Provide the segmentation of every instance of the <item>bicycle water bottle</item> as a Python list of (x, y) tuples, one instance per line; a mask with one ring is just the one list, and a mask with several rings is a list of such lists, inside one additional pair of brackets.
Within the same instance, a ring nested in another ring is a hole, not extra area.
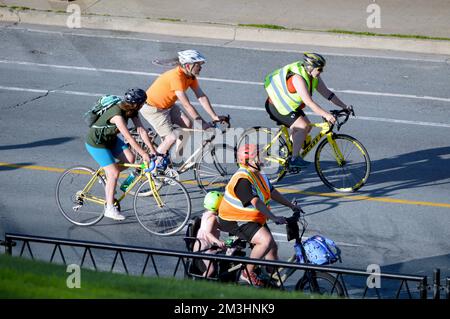
[(127, 192), (126, 191), (129, 186), (133, 181), (135, 179), (135, 175), (131, 172), (128, 177), (124, 180), (120, 187), (120, 188), (123, 192)]

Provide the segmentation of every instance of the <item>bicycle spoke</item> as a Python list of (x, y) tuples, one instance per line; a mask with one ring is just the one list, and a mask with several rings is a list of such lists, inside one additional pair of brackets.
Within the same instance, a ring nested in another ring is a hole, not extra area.
[[(187, 222), (190, 215), (191, 208), (189, 195), (185, 189), (180, 183), (173, 179), (165, 177), (155, 177), (159, 180), (160, 186), (158, 193), (163, 204), (160, 208), (156, 203), (154, 196), (150, 196), (144, 197), (136, 195), (134, 201), (134, 208), (136, 216), (140, 224), (148, 231), (157, 235), (170, 235), (179, 231)], [(149, 187), (147, 181), (138, 188), (140, 193), (143, 187)]]
[(337, 164), (335, 150), (330, 143), (326, 142), (320, 145), (318, 151), (320, 172), (318, 171), (319, 176), (326, 185), (335, 190), (340, 191), (352, 191), (356, 188), (361, 187), (367, 178), (370, 170), (370, 163), (366, 152), (360, 144), (350, 136), (342, 135), (337, 135), (334, 140), (338, 149), (341, 153), (343, 157), (342, 165)]
[[(56, 189), (56, 199), (59, 210), (66, 219), (75, 224), (81, 226), (93, 225), (99, 221), (103, 216), (103, 206), (101, 202), (104, 197), (104, 182), (102, 177), (94, 177), (95, 171), (90, 168), (81, 166), (66, 170), (61, 176), (58, 181)], [(90, 194), (81, 194), (84, 188)], [(90, 183), (92, 178), (98, 178), (94, 183)], [(97, 198), (95, 201), (88, 198)], [(89, 182), (91, 186), (88, 189)]]
[(249, 143), (256, 144), (261, 154), (261, 158), (264, 164), (264, 172), (272, 183), (276, 183), (278, 181), (284, 176), (286, 169), (285, 164), (286, 160), (290, 154), (286, 143), (281, 135), (278, 135), (280, 131), (273, 131), (267, 128), (252, 128), (245, 131), (239, 140), (237, 147), (238, 148), (243, 145)]
[(226, 184), (236, 170), (237, 166), (235, 160), (234, 148), (225, 144), (216, 144), (207, 152), (205, 152), (200, 160), (196, 165), (195, 172), (198, 185), (204, 192), (207, 192), (213, 190), (223, 191)]

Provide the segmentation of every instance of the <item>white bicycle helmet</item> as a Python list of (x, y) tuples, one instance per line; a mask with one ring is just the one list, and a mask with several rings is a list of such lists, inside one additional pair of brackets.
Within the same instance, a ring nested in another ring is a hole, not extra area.
[(196, 50), (186, 50), (178, 52), (178, 58), (181, 65), (183, 65), (189, 63), (189, 64), (201, 62), (206, 62), (206, 60), (204, 56)]

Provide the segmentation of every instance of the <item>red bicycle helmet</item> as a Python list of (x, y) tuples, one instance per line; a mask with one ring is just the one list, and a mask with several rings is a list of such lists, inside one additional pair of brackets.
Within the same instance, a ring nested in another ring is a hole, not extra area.
[(256, 145), (254, 144), (247, 144), (240, 146), (237, 152), (237, 158), (238, 164), (247, 165), (250, 159), (251, 160), (252, 160), (256, 158), (258, 154), (258, 150)]

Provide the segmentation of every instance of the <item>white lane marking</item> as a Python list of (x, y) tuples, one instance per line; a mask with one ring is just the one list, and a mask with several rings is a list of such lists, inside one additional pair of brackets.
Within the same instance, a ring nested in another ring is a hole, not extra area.
[(0, 90), (14, 91), (18, 91), (34, 93), (57, 93), (62, 94), (73, 95), (90, 96), (97, 97), (105, 95), (106, 94), (97, 93), (81, 92), (77, 91), (57, 90), (58, 89), (52, 90), (46, 90), (34, 89), (17, 87), (1, 86), (0, 85)]
[(335, 92), (352, 94), (382, 96), (393, 97), (408, 98), (417, 99), (434, 100), (439, 101), (450, 102), (450, 98), (433, 97), (429, 96), (421, 96), (406, 94), (389, 93), (379, 92), (360, 91), (352, 90), (337, 90), (329, 88)]
[[(171, 39), (152, 39), (135, 37), (131, 37), (107, 35), (90, 34), (75, 32), (70, 32), (54, 31), (37, 29), (18, 27), (8, 27), (9, 30), (24, 30), (30, 32), (51, 34), (55, 34), (63, 36), (65, 35), (69, 35), (81, 37), (102, 38), (124, 40), (133, 40), (146, 42), (167, 43), (182, 43), (194, 45), (217, 47), (223, 47), (246, 50), (272, 52), (277, 52), (298, 53), (299, 50), (276, 48), (246, 47), (235, 41), (223, 40), (223, 43), (218, 44), (212, 43), (196, 42), (191, 39), (183, 38), (179, 40)], [(428, 58), (418, 58), (395, 56), (384, 56), (365, 54), (339, 53), (321, 51), (322, 54), (329, 56), (350, 57), (393, 60), (412, 61), (420, 61), (438, 63), (446, 63), (447, 58), (436, 59)], [(164, 35), (154, 34), (152, 35), (155, 36), (164, 37)], [(176, 36), (168, 36), (172, 38)]]
[[(64, 65), (46, 64), (22, 61), (0, 60), (0, 63), (7, 64), (22, 65), (27, 66), (42, 67), (62, 69), (68, 69), (81, 71), (98, 72), (132, 75), (138, 75), (152, 77), (156, 77), (160, 75), (160, 73), (133, 71), (104, 68), (99, 68), (76, 66)], [(381, 96), (416, 99), (431, 100), (450, 103), (450, 98), (435, 97), (429, 96), (422, 96), (407, 94), (376, 92), (352, 90), (338, 90), (331, 88), (329, 89), (338, 93), (361, 95)], [(262, 86), (264, 82), (258, 82), (239, 80), (225, 79), (215, 78), (199, 77), (200, 80), (207, 81), (240, 84)]]
[[(161, 73), (145, 72), (124, 70), (103, 68), (84, 67), (78, 66), (63, 65), (47, 64), (30, 62), (22, 61), (0, 60), (0, 63), (7, 64), (23, 65), (27, 66), (44, 67), (62, 69), (68, 69), (82, 71), (100, 72), (109, 73), (121, 74), (134, 75), (139, 75), (151, 77), (156, 77), (162, 74)], [(226, 79), (212, 78), (207, 78), (199, 77), (199, 79), (205, 81), (209, 81), (229, 83), (239, 84), (256, 85), (263, 85), (263, 82), (257, 82), (237, 80)]]
[[(356, 247), (364, 247), (361, 245), (356, 244), (341, 242), (337, 242), (335, 243), (341, 246)], [(280, 233), (272, 232), (272, 235), (278, 237), (282, 237), (286, 238), (286, 234), (284, 233)], [(288, 242), (287, 240), (279, 239), (277, 239), (277, 242)], [(305, 240), (309, 238), (310, 237), (304, 236), (303, 235), (302, 240)]]
[(47, 93), (48, 91), (49, 90), (32, 89), (22, 88), (18, 87), (14, 87), (0, 86), (0, 89), (12, 91), (22, 91), (36, 93)]
[[(99, 97), (104, 95), (107, 93), (93, 93), (76, 91), (58, 90), (58, 89), (46, 91), (46, 90), (33, 89), (17, 87), (0, 86), (0, 90), (15, 91), (29, 92), (36, 93), (51, 93), (72, 95), (85, 96)], [(414, 121), (391, 119), (387, 118), (369, 117), (361, 116), (357, 116), (353, 119), (358, 120), (362, 120), (383, 122), (392, 123), (413, 125), (450, 128), (450, 124), (444, 123), (427, 122), (419, 121)], [(257, 107), (234, 105), (223, 104), (219, 104), (213, 103), (213, 107), (228, 109), (247, 110), (265, 112), (264, 107)], [(309, 112), (304, 113), (311, 116), (319, 116), (315, 114), (310, 112)], [(197, 102), (192, 102), (193, 105), (199, 106), (201, 104)]]
[(355, 119), (358, 119), (372, 121), (376, 121), (383, 122), (401, 124), (406, 124), (423, 126), (442, 127), (450, 128), (450, 124), (443, 123), (427, 122), (419, 121), (415, 121), (401, 120), (384, 118), (372, 117), (356, 116)]

